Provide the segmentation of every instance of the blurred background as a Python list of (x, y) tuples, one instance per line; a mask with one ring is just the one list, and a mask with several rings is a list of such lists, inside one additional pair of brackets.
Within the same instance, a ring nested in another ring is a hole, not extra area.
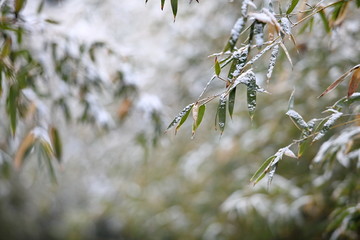
[[(35, 152), (29, 154), (20, 170), (14, 170), (11, 161), (33, 121), (18, 124), (17, 138), (11, 137), (8, 120), (1, 120), (0, 131), (0, 239), (165, 239), (251, 239), (356, 239), (359, 235), (359, 152), (354, 165), (344, 166), (335, 161), (329, 168), (312, 166), (312, 161), (324, 141), (312, 144), (300, 159), (284, 158), (279, 165), (271, 186), (264, 180), (254, 187), (249, 180), (265, 159), (300, 137), (300, 132), (285, 114), (291, 92), (295, 89), (295, 108), (306, 120), (323, 117), (323, 111), (345, 95), (346, 86), (342, 85), (321, 100), (317, 98), (324, 89), (344, 72), (359, 63), (360, 35), (359, 11), (353, 1), (347, 11), (346, 20), (331, 33), (326, 32), (318, 15), (314, 15), (313, 25), (305, 28), (301, 25), (293, 29), (298, 45), (297, 51), (289, 40), (286, 44), (294, 64), (293, 69), (282, 51), (269, 84), (265, 83), (269, 55), (253, 68), (259, 85), (272, 94), (258, 94), (256, 114), (251, 122), (247, 109), (245, 89), (239, 89), (233, 117), (229, 120), (222, 136), (214, 127), (214, 120), (217, 109), (216, 103), (209, 103), (202, 124), (192, 140), (191, 135), (191, 121), (186, 122), (175, 136), (173, 129), (164, 134), (166, 127), (183, 108), (196, 100), (213, 74), (213, 59), (207, 56), (222, 50), (239, 15), (242, 1), (225, 0), (192, 2), (180, 1), (178, 13), (174, 23), (169, 1), (160, 11), (160, 1), (150, 0), (146, 5), (144, 1), (86, 0), (46, 0), (38, 12), (41, 1), (27, 1), (22, 13), (25, 31), (23, 43), (45, 67), (46, 80), (38, 87), (50, 93), (38, 99), (30, 90), (26, 96), (43, 109), (40, 118), (57, 127), (63, 146), (61, 161), (53, 163), (50, 169)], [(329, 228), (335, 209), (348, 209), (349, 205), (354, 207), (353, 225), (341, 228), (341, 221)], [(215, 94), (225, 86), (219, 81), (210, 86), (208, 95)], [(64, 77), (75, 84), (64, 84), (56, 79)], [(281, 1), (278, 5), (286, 9), (290, 1)], [(88, 91), (87, 80), (95, 84)], [(347, 111), (357, 111), (356, 104)], [(261, 1), (254, 1), (260, 10)], [(81, 95), (80, 102), (73, 95)], [(338, 235), (334, 235), (334, 229), (338, 229)]]

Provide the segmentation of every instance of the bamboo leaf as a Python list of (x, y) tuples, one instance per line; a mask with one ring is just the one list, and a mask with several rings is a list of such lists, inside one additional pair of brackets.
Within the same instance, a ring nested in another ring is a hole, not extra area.
[(171, 6), (174, 18), (174, 23), (175, 21), (178, 9), (178, 0), (171, 0)]
[(264, 162), (251, 178), (250, 181), (251, 183), (252, 181), (253, 185), (256, 185), (266, 174), (268, 172), (272, 162), (276, 157), (277, 156), (273, 155), (264, 161)]
[(295, 89), (294, 89), (291, 94), (289, 99), (288, 106), (288, 110), (293, 110), (294, 106), (294, 101)]
[(255, 45), (260, 48), (263, 45), (264, 41), (264, 32), (263, 34), (265, 24), (264, 23), (257, 20), (255, 20), (254, 25), (253, 32), (254, 30), (254, 35)]
[(164, 8), (165, 0), (161, 0), (161, 10), (165, 9)]
[(281, 42), (280, 41), (280, 45), (284, 51), (286, 55), (286, 56), (290, 63), (292, 68), (293, 68), (293, 63), (291, 59), (290, 55), (285, 45)]
[(14, 135), (15, 135), (17, 124), (17, 111), (18, 107), (17, 105), (18, 91), (19, 91), (17, 86), (16, 85), (12, 85), (9, 90), (9, 94), (7, 100), (7, 111), (10, 118), (10, 123), (13, 136)]
[(219, 76), (221, 72), (221, 68), (219, 63), (217, 59), (217, 57), (215, 57), (215, 64), (214, 65), (215, 73), (218, 77)]
[(302, 130), (307, 129), (305, 130), (309, 131), (309, 127), (308, 125), (301, 116), (301, 115), (294, 110), (291, 109), (287, 111), (286, 116), (287, 114), (294, 123), (298, 129)]
[(175, 135), (177, 132), (183, 124), (184, 124), (188, 117), (190, 113), (193, 106), (191, 106), (191, 107), (185, 114), (181, 119), (175, 130)]
[(356, 0), (356, 4), (359, 9), (360, 6), (360, 0)]
[(219, 104), (217, 113), (218, 121), (218, 125), (221, 132), (221, 134), (222, 134), (225, 128), (226, 120), (226, 95), (224, 94), (220, 97)]
[(247, 18), (243, 17), (239, 17), (241, 18), (238, 18), (231, 31), (230, 37), (223, 51), (225, 52), (229, 50), (232, 52), (239, 38), (241, 32), (243, 31)]
[(193, 120), (194, 120), (192, 128), (192, 135), (194, 136), (196, 130), (200, 125), (202, 121), (206, 108), (206, 106), (204, 105), (200, 105), (202, 106), (195, 105), (192, 110), (193, 116)]
[(228, 103), (228, 108), (230, 117), (232, 118), (233, 113), (234, 109), (236, 94), (236, 87), (232, 89), (229, 94)]
[(272, 75), (274, 67), (275, 67), (276, 62), (278, 55), (279, 49), (279, 45), (275, 45), (271, 53), (270, 59), (269, 61), (269, 65), (267, 73), (267, 81), (268, 83)]
[(190, 111), (194, 105), (194, 103), (192, 103), (188, 105), (173, 119), (173, 121), (168, 125), (170, 126), (168, 126), (166, 131), (173, 127), (174, 126), (181, 121), (182, 117)]
[(297, 159), (297, 157), (294, 153), (293, 151), (288, 148), (286, 148), (284, 152), (285, 155), (291, 158), (293, 158)]
[(256, 109), (256, 99), (257, 91), (256, 84), (255, 80), (250, 84), (248, 85), (247, 90), (247, 101), (248, 109), (251, 120), (252, 120)]
[(24, 8), (26, 1), (27, 0), (15, 0), (14, 3), (14, 11), (17, 16), (19, 12)]
[(309, 147), (310, 143), (309, 139), (306, 139), (302, 141), (298, 144), (298, 152), (297, 157), (300, 158), (308, 147)]
[(359, 64), (355, 66), (346, 72), (342, 75), (326, 89), (318, 98), (322, 97), (323, 96), (331, 91), (335, 88), (348, 76), (355, 70), (360, 68), (360, 64)]
[(289, 7), (288, 6), (288, 11), (287, 9), (286, 14), (290, 14), (294, 9), (297, 5), (299, 1), (300, 0), (292, 0)]
[(355, 70), (354, 71), (352, 77), (349, 83), (348, 90), (348, 92), (347, 97), (349, 98), (357, 89), (359, 85), (360, 81), (360, 68), (359, 68)]
[(335, 123), (343, 114), (342, 112), (335, 111), (330, 117), (324, 124), (322, 128), (319, 133), (315, 136), (312, 142), (318, 141), (319, 140), (323, 137), (325, 136), (325, 135)]
[(55, 127), (51, 127), (49, 136), (50, 134), (51, 143), (53, 147), (55, 156), (59, 162), (60, 163), (62, 159), (62, 144), (60, 136), (58, 131)]
[(38, 14), (42, 12), (44, 5), (46, 0), (41, 0), (41, 1), (38, 6), (37, 8), (37, 12)]
[(330, 25), (326, 15), (325, 12), (324, 8), (323, 11), (322, 9), (319, 13), (324, 26), (325, 31), (328, 33), (332, 32), (331, 31)]
[(12, 40), (10, 37), (6, 37), (6, 38), (3, 44), (0, 55), (1, 59), (5, 59), (4, 58), (9, 56), (11, 52)]
[(34, 145), (36, 139), (34, 135), (31, 131), (24, 139), (19, 146), (14, 158), (14, 165), (16, 169), (18, 169), (23, 165), (24, 159), (26, 156), (30, 151)]

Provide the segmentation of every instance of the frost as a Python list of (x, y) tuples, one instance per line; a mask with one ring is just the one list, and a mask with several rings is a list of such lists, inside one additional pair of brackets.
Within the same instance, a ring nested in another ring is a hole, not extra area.
[(281, 17), (281, 22), (280, 24), (282, 28), (282, 30), (286, 33), (284, 34), (291, 35), (291, 24), (289, 20), (287, 19), (289, 18), (284, 17), (282, 19)]
[(288, 115), (297, 125), (298, 126), (302, 129), (309, 129), (309, 127), (305, 121), (303, 119), (300, 114), (293, 110), (290, 110), (285, 114)]
[(192, 103), (188, 105), (174, 118), (174, 119), (170, 124), (167, 129), (169, 129), (176, 125), (187, 112), (191, 110), (190, 109), (194, 106), (194, 103)]
[(275, 45), (271, 53), (271, 56), (269, 61), (269, 65), (267, 73), (267, 76), (266, 74), (268, 81), (271, 77), (273, 72), (273, 70), (275, 66), (279, 51), (279, 45)]
[(324, 125), (320, 131), (315, 137), (313, 140), (313, 142), (318, 140), (322, 138), (330, 129), (335, 123), (343, 114), (343, 113), (336, 111), (335, 112), (335, 113), (331, 115), (329, 119), (326, 121)]
[(231, 31), (230, 43), (231, 45), (235, 45), (245, 24), (245, 21), (243, 17), (240, 17), (236, 22), (233, 27)]
[(256, 46), (261, 47), (263, 45), (264, 41), (263, 36), (264, 38), (264, 34), (263, 32), (264, 28), (264, 24), (258, 21), (255, 21), (254, 26), (254, 34), (255, 42)]

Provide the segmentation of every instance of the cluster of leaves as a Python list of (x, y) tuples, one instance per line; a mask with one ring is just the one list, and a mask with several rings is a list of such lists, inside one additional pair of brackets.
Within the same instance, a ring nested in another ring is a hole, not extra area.
[[(132, 104), (125, 104), (131, 102), (137, 91), (136, 85), (127, 81), (124, 73), (119, 69), (111, 81), (102, 77), (98, 70), (97, 51), (105, 51), (109, 56), (119, 57), (105, 42), (79, 43), (64, 36), (50, 40), (45, 39), (41, 42), (45, 53), (40, 56), (29, 45), (31, 33), (29, 24), (21, 13), (27, 2), (23, 0), (1, 2), (0, 40), (2, 45), (0, 52), (0, 108), (4, 106), (6, 115), (3, 119), (4, 123), (8, 124), (11, 131), (8, 142), (15, 144), (20, 141), (19, 146), (15, 147), (16, 152), (11, 152), (9, 147), (2, 145), (1, 152), (6, 153), (9, 159), (14, 159), (14, 166), (19, 169), (29, 153), (37, 152), (40, 157), (48, 167), (51, 176), (55, 181), (55, 173), (53, 167), (53, 160), (61, 161), (63, 154), (60, 134), (57, 126), (60, 122), (56, 118), (56, 109), (60, 109), (67, 121), (74, 119), (91, 122), (105, 129), (111, 128), (112, 118), (107, 111), (95, 97), (94, 92), (100, 93), (103, 89), (114, 97), (121, 96), (124, 100), (120, 107), (119, 118), (125, 118)], [(41, 1), (38, 12), (42, 10), (45, 1)], [(46, 19), (47, 24), (54, 24), (56, 21)]]
[[(176, 20), (176, 16), (178, 11), (178, 0), (170, 0), (172, 12), (174, 17), (174, 21)], [(161, 0), (161, 10), (165, 9), (164, 8), (165, 2), (165, 0)], [(149, 0), (145, 0), (145, 3), (149, 2), (147, 1)], [(190, 0), (190, 2), (188, 3), (190, 3), (194, 0)], [(197, 0), (195, 1), (199, 3), (199, 0)]]
[[(257, 84), (256, 75), (253, 71), (253, 65), (268, 52), (271, 51), (266, 77), (269, 83), (281, 47), (291, 65), (293, 64), (289, 53), (284, 43), (288, 38), (296, 46), (296, 41), (291, 29), (306, 20), (313, 20), (314, 14), (320, 14), (324, 20), (325, 9), (333, 7), (330, 27), (338, 27), (344, 19), (348, 1), (338, 1), (324, 7), (318, 4), (314, 6), (308, 5), (300, 6), (299, 12), (301, 16), (297, 22), (292, 23), (293, 14), (292, 13), (300, 1), (291, 1), (286, 11), (282, 14), (281, 7), (279, 13), (275, 13), (272, 1), (265, 1), (263, 8), (258, 12), (249, 12), (249, 7), (259, 9), (251, 0), (243, 0), (241, 10), (241, 14), (231, 31), (231, 35), (223, 51), (212, 55), (215, 57), (214, 70), (215, 74), (210, 80), (196, 102), (190, 104), (183, 109), (168, 126), (168, 130), (176, 125), (175, 133), (182, 126), (192, 111), (193, 119), (192, 135), (194, 135), (203, 118), (205, 111), (205, 104), (219, 97), (219, 102), (215, 120), (215, 129), (219, 128), (222, 135), (225, 128), (227, 112), (231, 118), (233, 114), (237, 87), (241, 84), (245, 85), (247, 89), (247, 103), (249, 114), (252, 120), (255, 112), (257, 92), (267, 92)], [(297, 157), (300, 157), (309, 144), (309, 138), (314, 137), (312, 142), (320, 140), (343, 114), (337, 110), (332, 108), (327, 110), (332, 115), (319, 119), (313, 119), (308, 122), (304, 121), (300, 114), (293, 110), (294, 99), (292, 94), (287, 114), (295, 124), (302, 132), (301, 139), (296, 141), (299, 146)], [(281, 149), (274, 155), (267, 159), (255, 174), (251, 180), (255, 184), (259, 181), (269, 172), (269, 183), (274, 175), (277, 164), (284, 154), (292, 157), (296, 155), (289, 151), (293, 144)], [(342, 103), (350, 104), (358, 99), (357, 95), (351, 98), (358, 86), (360, 81), (358, 64), (344, 74), (323, 92), (322, 96), (336, 87), (348, 76), (353, 72), (348, 91), (348, 99), (342, 101)], [(218, 94), (204, 98), (201, 97), (215, 78), (225, 82), (225, 90)], [(237, 48), (237, 43), (240, 37), (248, 32), (248, 38)], [(225, 77), (221, 75), (223, 68), (230, 66)], [(250, 55), (257, 49), (257, 53)], [(308, 15), (303, 16), (304, 12)]]

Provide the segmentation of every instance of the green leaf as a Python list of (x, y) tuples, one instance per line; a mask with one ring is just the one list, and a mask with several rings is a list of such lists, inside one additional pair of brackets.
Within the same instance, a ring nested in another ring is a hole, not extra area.
[(272, 162), (276, 157), (275, 155), (274, 155), (265, 160), (265, 161), (255, 173), (251, 178), (250, 181), (251, 182), (255, 185), (263, 178), (264, 178), (267, 172), (268, 172)]
[(215, 68), (215, 73), (218, 77), (219, 76), (221, 72), (221, 68), (219, 63), (217, 59), (217, 56), (215, 59), (214, 70)]
[(59, 133), (57, 129), (53, 127), (51, 127), (50, 130), (50, 137), (54, 152), (54, 154), (58, 161), (61, 162), (62, 158), (62, 144), (61, 139)]
[(290, 14), (294, 9), (297, 5), (299, 1), (300, 0), (292, 0), (288, 9), (286, 12), (286, 14)]
[(16, 15), (24, 8), (26, 1), (27, 0), (15, 0), (14, 3), (14, 10)]
[(319, 13), (324, 26), (324, 28), (326, 32), (326, 33), (330, 33), (331, 31), (330, 25), (328, 20), (327, 18), (324, 10), (321, 10)]
[(360, 0), (356, 0), (356, 4), (359, 9), (360, 6)]
[(53, 166), (51, 159), (52, 155), (51, 147), (48, 143), (44, 141), (40, 141), (40, 144), (39, 149), (40, 153), (44, 159), (45, 161), (45, 163), (48, 169), (49, 174), (51, 178), (52, 182), (56, 183), (57, 181), (56, 175)]
[(2, 76), (3, 76), (1, 69), (0, 71), (0, 98), (2, 96), (3, 90), (3, 84), (2, 86), (3, 82), (2, 84), (3, 80)]
[(45, 2), (45, 0), (41, 0), (40, 4), (38, 5), (37, 12), (38, 14), (42, 12)]
[(169, 125), (167, 128), (167, 130), (168, 130), (174, 126), (178, 123), (180, 122), (184, 115), (185, 115), (191, 110), (194, 105), (194, 103), (192, 103), (188, 105), (173, 119), (173, 120)]
[(236, 92), (236, 87), (232, 89), (229, 94), (228, 103), (228, 108), (230, 117), (232, 118), (233, 113), (234, 109), (235, 102)]
[(302, 141), (298, 144), (298, 151), (297, 155), (299, 159), (300, 158), (308, 147), (309, 147), (310, 143), (310, 140), (308, 139), (306, 139)]
[(171, 0), (171, 6), (174, 18), (174, 22), (175, 21), (177, 13), (178, 7), (178, 0)]
[(219, 104), (217, 113), (218, 121), (218, 125), (221, 132), (221, 134), (222, 134), (225, 128), (226, 120), (226, 102), (227, 102), (225, 94), (220, 97)]
[(206, 108), (206, 106), (204, 105), (199, 106), (195, 105), (192, 110), (193, 114), (193, 116), (194, 120), (192, 128), (192, 135), (194, 136), (196, 130), (200, 125), (202, 121)]
[(2, 59), (10, 55), (11, 51), (11, 49), (12, 41), (10, 37), (6, 37), (6, 38), (2, 47), (2, 49), (0, 55), (1, 59)]
[(164, 8), (165, 0), (161, 0), (161, 10), (165, 9)]
[(256, 99), (258, 87), (256, 83), (256, 81), (255, 77), (250, 77), (247, 84), (247, 105), (249, 113), (251, 119), (253, 119), (254, 114), (256, 109)]
[(18, 89), (17, 85), (12, 85), (9, 90), (9, 94), (7, 100), (7, 111), (10, 118), (10, 120), (11, 128), (13, 136), (15, 135), (17, 124), (17, 108), (18, 110), (17, 102), (18, 94)]
[(177, 126), (175, 130), (175, 134), (176, 134), (180, 127), (184, 124), (188, 117), (190, 113), (192, 108), (194, 107), (192, 105), (191, 107), (184, 115), (181, 119)]
[(244, 28), (247, 18), (243, 16), (243, 17), (238, 18), (231, 31), (231, 34), (229, 39), (223, 51), (225, 52), (229, 50), (232, 51), (233, 51), (237, 41), (238, 41), (240, 34)]

